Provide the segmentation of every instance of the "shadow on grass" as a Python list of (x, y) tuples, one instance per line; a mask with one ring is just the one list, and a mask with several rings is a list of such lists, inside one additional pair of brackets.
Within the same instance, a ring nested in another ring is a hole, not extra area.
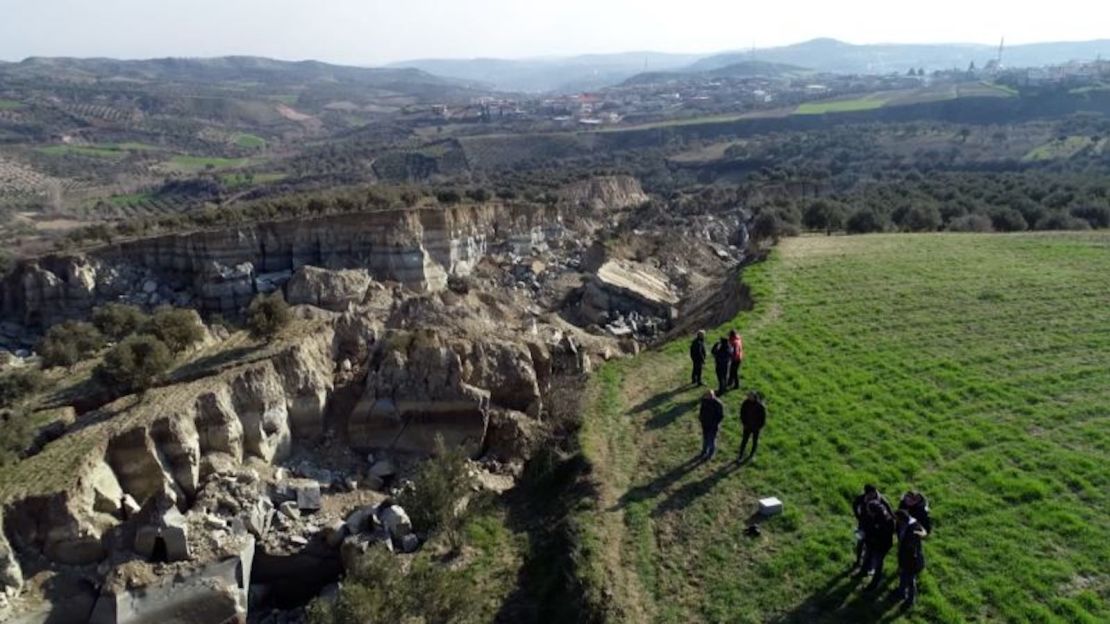
[(703, 479), (691, 482), (674, 491), (655, 508), (652, 513), (652, 517), (659, 517), (667, 513), (683, 509), (693, 501), (709, 493), (721, 482), (736, 472), (741, 466), (734, 462), (728, 462), (715, 470)]
[(654, 430), (666, 427), (675, 422), (678, 418), (694, 409), (699, 405), (700, 398), (676, 403), (666, 410), (652, 416), (645, 424), (645, 428), (649, 430)]
[(779, 618), (772, 620), (775, 624), (787, 624), (819, 622), (893, 622), (906, 614), (892, 590), (897, 580), (897, 575), (888, 569), (881, 584), (874, 590), (861, 590), (860, 586), (866, 579), (845, 570), (831, 579), (821, 588), (814, 592), (796, 607)]
[(655, 498), (666, 489), (678, 481), (685, 475), (703, 463), (698, 457), (693, 457), (664, 474), (645, 484), (630, 488), (609, 511), (615, 511), (623, 509), (632, 504)]
[(699, 388), (688, 383), (677, 388), (661, 392), (647, 399), (631, 408), (630, 413), (634, 415), (651, 411), (665, 404), (673, 398)]

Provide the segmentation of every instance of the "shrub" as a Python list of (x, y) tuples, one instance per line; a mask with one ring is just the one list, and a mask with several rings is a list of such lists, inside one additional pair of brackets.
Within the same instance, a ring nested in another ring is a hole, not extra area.
[(876, 232), (881, 232), (884, 228), (883, 220), (872, 208), (866, 207), (856, 210), (848, 219), (846, 225), (846, 229), (849, 233), (858, 234)]
[(1071, 215), (1079, 219), (1085, 220), (1093, 228), (1105, 228), (1110, 227), (1110, 207), (1104, 206), (1083, 206), (1071, 208)]
[(173, 361), (170, 348), (162, 341), (151, 335), (131, 335), (110, 350), (95, 371), (96, 378), (108, 388), (118, 393), (141, 391), (151, 387), (160, 376), (169, 369)]
[(436, 455), (421, 464), (413, 477), (413, 487), (403, 491), (398, 500), (399, 504), (406, 509), (416, 530), (426, 533), (443, 530), (453, 546), (457, 546), (460, 538), (458, 531), (462, 518), (457, 508), (462, 495), (468, 492), (471, 484), (467, 466), (467, 456), (461, 448), (448, 448), (441, 435), (436, 437)]
[(953, 219), (948, 225), (948, 230), (959, 232), (978, 232), (985, 233), (994, 231), (991, 219), (987, 216), (982, 214), (970, 214)]
[(142, 329), (142, 333), (150, 335), (158, 339), (174, 353), (180, 353), (204, 338), (204, 328), (196, 313), (191, 310), (163, 306), (157, 309)]
[(1055, 212), (1049, 214), (1036, 223), (1036, 230), (1088, 230), (1092, 228), (1087, 221), (1062, 212)]
[(0, 375), (0, 407), (9, 407), (13, 405), (42, 387), (43, 377), (40, 371), (34, 368), (27, 368)]
[(268, 295), (259, 295), (253, 300), (248, 308), (246, 325), (251, 335), (256, 338), (267, 339), (274, 337), (290, 322), (292, 317), (289, 307), (280, 291)]
[(785, 224), (775, 212), (771, 210), (763, 210), (755, 218), (751, 227), (750, 235), (754, 241), (763, 241), (770, 240), (776, 243), (784, 234)]
[(1006, 232), (1023, 231), (1029, 228), (1025, 218), (1021, 212), (1011, 208), (997, 208), (991, 212), (991, 219), (994, 229), (1001, 232)]
[(843, 222), (843, 210), (840, 205), (822, 199), (813, 202), (807, 207), (803, 216), (803, 221), (806, 227), (812, 230), (823, 230), (828, 234), (835, 230), (840, 228)]
[(916, 232), (930, 232), (938, 230), (942, 224), (942, 218), (939, 210), (935, 205), (929, 204), (923, 205), (919, 204), (914, 206), (908, 211), (905, 221), (905, 226), (908, 230)]
[(50, 327), (38, 346), (38, 351), (43, 359), (44, 367), (63, 366), (70, 367), (92, 355), (104, 345), (104, 338), (92, 324), (86, 322), (69, 321)]
[(308, 620), (313, 624), (361, 624), (365, 622), (466, 622), (475, 620), (477, 606), (482, 602), (474, 599), (472, 586), (464, 572), (423, 557), (415, 558), (407, 573), (403, 572), (395, 556), (384, 548), (378, 547), (368, 551), (347, 577), (335, 599), (331, 601), (321, 598), (312, 602), (308, 609)]
[(459, 203), (462, 198), (459, 192), (453, 189), (447, 189), (436, 192), (436, 197), (439, 202), (443, 204), (452, 204)]
[(470, 189), (466, 191), (466, 196), (471, 199), (477, 202), (486, 202), (491, 198), (491, 194), (484, 188), (479, 187), (475, 189)]
[(92, 314), (92, 321), (95, 327), (103, 334), (110, 339), (118, 341), (139, 330), (148, 320), (148, 316), (135, 306), (117, 303), (109, 303), (94, 310)]

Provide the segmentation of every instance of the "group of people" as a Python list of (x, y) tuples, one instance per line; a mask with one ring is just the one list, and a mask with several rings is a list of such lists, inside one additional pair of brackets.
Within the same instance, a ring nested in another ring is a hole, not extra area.
[[(858, 568), (858, 576), (872, 576), (866, 591), (872, 591), (881, 585), (884, 562), (897, 537), (897, 557), (900, 583), (896, 594), (906, 606), (912, 606), (917, 597), (917, 578), (925, 566), (923, 541), (932, 531), (929, 506), (925, 496), (918, 492), (905, 492), (896, 511), (875, 486), (869, 484), (853, 502), (853, 511), (857, 521), (856, 559), (853, 568)], [(725, 415), (724, 404), (719, 397), (740, 386), (739, 376), (744, 357), (742, 337), (736, 330), (732, 330), (707, 351), (704, 331), (699, 331), (690, 346), (692, 368), (691, 383), (696, 386), (704, 385), (702, 375), (708, 354), (713, 356), (718, 385), (717, 391), (708, 390), (701, 400), (699, 413), (702, 435), (702, 448), (698, 460), (709, 461), (717, 451), (717, 437)], [(749, 391), (740, 408), (742, 436), (737, 462), (742, 462), (749, 439), (753, 442), (749, 459), (755, 456), (760, 432), (766, 423), (767, 411), (763, 398), (758, 392)]]
[(691, 384), (699, 386), (704, 385), (702, 376), (705, 363), (709, 354), (713, 355), (718, 386), (717, 395), (723, 395), (730, 389), (738, 389), (740, 384), (739, 379), (740, 371), (744, 356), (742, 337), (736, 330), (730, 330), (727, 337), (722, 337), (707, 352), (705, 331), (699, 331), (690, 346), (690, 355), (692, 363)]
[(923, 571), (925, 564), (923, 541), (932, 531), (929, 506), (926, 497), (919, 492), (905, 492), (896, 511), (874, 485), (867, 484), (853, 502), (853, 512), (857, 520), (856, 560), (852, 568), (859, 568), (858, 576), (871, 575), (871, 581), (866, 587), (867, 592), (875, 589), (881, 584), (884, 561), (894, 544), (895, 536), (898, 542), (897, 557), (900, 583), (896, 594), (906, 606), (912, 606), (916, 599), (917, 591), (917, 577)]

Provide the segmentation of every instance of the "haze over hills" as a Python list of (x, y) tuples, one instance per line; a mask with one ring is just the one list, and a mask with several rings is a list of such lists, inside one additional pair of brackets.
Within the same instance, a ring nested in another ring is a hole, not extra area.
[[(978, 44), (880, 44), (856, 45), (829, 38), (822, 38), (787, 46), (707, 55), (668, 54), (653, 52), (636, 52), (536, 59), (428, 59), (398, 62), (387, 66), (416, 68), (437, 75), (487, 83), (501, 90), (534, 92), (587, 90), (617, 84), (639, 74), (678, 71), (702, 72), (753, 60), (792, 65), (820, 71), (846, 73), (876, 73), (903, 72), (911, 68), (937, 69), (965, 68), (972, 62), (981, 65), (997, 57), (998, 46)], [(1008, 66), (1036, 66), (1110, 57), (1110, 38), (1083, 42), (1057, 42), (1006, 46), (1002, 61)]]

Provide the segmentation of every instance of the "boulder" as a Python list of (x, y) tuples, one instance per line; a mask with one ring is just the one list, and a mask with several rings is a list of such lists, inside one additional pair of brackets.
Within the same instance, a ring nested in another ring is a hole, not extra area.
[(400, 546), (403, 553), (413, 553), (420, 547), (420, 541), (418, 537), (415, 533), (410, 533), (403, 536), (400, 540)]
[(349, 305), (362, 303), (373, 280), (366, 270), (331, 270), (307, 265), (298, 269), (286, 285), (286, 300), (293, 305), (306, 304), (338, 312), (345, 311)]
[(381, 525), (389, 534), (393, 539), (400, 539), (406, 535), (412, 533), (412, 524), (409, 517), (403, 508), (398, 505), (389, 505), (379, 509), (377, 513), (377, 517)]
[(301, 516), (300, 510), (295, 502), (291, 501), (287, 501), (280, 504), (278, 510), (282, 515), (291, 520), (298, 520)]
[(294, 486), (297, 507), (303, 511), (315, 511), (320, 509), (321, 503), (321, 495), (320, 486), (318, 482), (313, 481), (308, 483), (300, 483)]

